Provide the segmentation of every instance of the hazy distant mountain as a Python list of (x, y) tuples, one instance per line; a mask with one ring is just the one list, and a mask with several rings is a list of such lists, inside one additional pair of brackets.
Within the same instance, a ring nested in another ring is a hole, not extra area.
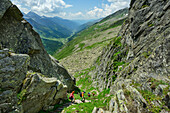
[(91, 26), (97, 22), (98, 22), (103, 19), (95, 19), (97, 20), (93, 20), (83, 24), (77, 28), (77, 32), (81, 31)]
[(90, 20), (72, 20), (72, 21), (77, 23), (81, 25), (82, 25), (91, 21), (94, 21), (96, 19), (92, 19)]
[(55, 27), (53, 28), (49, 27), (45, 25), (40, 24), (33, 20), (33, 19), (30, 18), (26, 20), (30, 23), (31, 23), (31, 24), (38, 33), (40, 34), (41, 38), (53, 39), (57, 38), (55, 39), (59, 38), (63, 38), (61, 37), (65, 38), (69, 36), (69, 34), (67, 35), (55, 29)]
[(119, 10), (112, 14), (108, 16), (101, 20), (102, 22), (107, 20), (110, 19), (111, 19), (111, 21), (121, 18), (127, 15), (128, 15), (129, 9), (128, 8), (124, 8), (124, 9)]
[(77, 22), (65, 19), (63, 19), (59, 17), (45, 17), (57, 23), (62, 26), (63, 26), (68, 29), (72, 31), (73, 33), (78, 27), (82, 24), (80, 24)]

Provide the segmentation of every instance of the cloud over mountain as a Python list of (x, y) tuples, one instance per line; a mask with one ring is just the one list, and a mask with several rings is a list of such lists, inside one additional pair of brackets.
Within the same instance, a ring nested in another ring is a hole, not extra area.
[(106, 0), (110, 3), (108, 4), (102, 4), (102, 8), (99, 8), (95, 6), (94, 9), (91, 10), (87, 12), (87, 15), (92, 17), (93, 18), (99, 18), (107, 16), (113, 13), (114, 12), (129, 6), (130, 0)]
[[(83, 11), (79, 8), (75, 10), (77, 11), (64, 10), (68, 8), (73, 9), (75, 4), (81, 4), (82, 1), (79, 1), (79, 2), (75, 0), (76, 1), (70, 0), (74, 5), (72, 4), (68, 4), (64, 1), (66, 0), (12, 0), (13, 3), (17, 5), (22, 12), (26, 13), (30, 11), (36, 12), (36, 13), (40, 15), (51, 16), (58, 16), (62, 18), (71, 19), (96, 19), (104, 17), (113, 13), (118, 10), (129, 6), (130, 0), (102, 0), (106, 2), (100, 2), (100, 4), (96, 2), (97, 3), (92, 5), (94, 6), (90, 8), (88, 6), (84, 6), (84, 3), (83, 6), (88, 8), (86, 11)], [(90, 1), (89, 4), (91, 4)]]

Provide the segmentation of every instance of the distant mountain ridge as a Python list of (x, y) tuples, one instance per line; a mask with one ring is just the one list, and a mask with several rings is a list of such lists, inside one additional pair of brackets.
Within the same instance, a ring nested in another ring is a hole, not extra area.
[(73, 33), (81, 24), (73, 21), (71, 20), (63, 19), (59, 17), (45, 17), (53, 21), (58, 23), (59, 25), (63, 26), (68, 29), (72, 31)]
[(126, 15), (128, 15), (128, 13), (129, 9), (127, 8), (123, 8), (125, 9), (121, 9), (112, 14), (111, 14), (108, 16), (102, 19), (101, 21), (105, 21), (112, 18), (115, 19), (121, 18), (122, 17)]
[[(30, 22), (33, 26), (33, 27), (39, 31), (37, 31), (41, 36), (42, 39), (43, 37), (50, 38), (65, 38), (71, 35), (72, 33), (73, 32), (69, 29), (65, 27), (63, 26), (65, 25), (58, 24), (61, 22), (58, 22), (59, 18), (58, 20), (55, 18), (56, 19), (52, 18), (43, 16), (39, 16), (39, 15), (33, 12), (29, 12), (28, 14), (24, 15), (24, 18)], [(43, 30), (45, 29), (48, 29), (50, 33), (49, 32), (48, 37), (45, 33), (47, 32)], [(40, 26), (36, 26), (37, 24), (42, 25)], [(32, 19), (31, 21), (29, 20)]]
[(77, 31), (81, 31), (88, 28), (89, 27), (98, 22), (102, 20), (102, 18), (94, 20), (93, 20), (85, 23), (81, 25), (77, 28)]

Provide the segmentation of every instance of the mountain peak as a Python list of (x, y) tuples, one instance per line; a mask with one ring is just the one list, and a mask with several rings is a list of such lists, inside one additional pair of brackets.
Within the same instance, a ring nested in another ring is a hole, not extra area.
[(41, 18), (41, 16), (39, 16), (39, 15), (32, 11), (28, 12), (26, 15), (26, 17), (30, 17), (33, 18), (33, 17), (37, 18)]

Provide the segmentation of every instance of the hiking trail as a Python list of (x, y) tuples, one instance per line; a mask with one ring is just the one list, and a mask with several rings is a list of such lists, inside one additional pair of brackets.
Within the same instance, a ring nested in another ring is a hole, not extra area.
[[(76, 99), (74, 103), (70, 102), (64, 103), (63, 106), (58, 107), (55, 111), (49, 113), (61, 113), (59, 112), (64, 113), (64, 110), (63, 109), (71, 106), (74, 105), (78, 104), (83, 103), (82, 101), (77, 99), (77, 101)], [(91, 102), (91, 100), (85, 100), (85, 103)]]

